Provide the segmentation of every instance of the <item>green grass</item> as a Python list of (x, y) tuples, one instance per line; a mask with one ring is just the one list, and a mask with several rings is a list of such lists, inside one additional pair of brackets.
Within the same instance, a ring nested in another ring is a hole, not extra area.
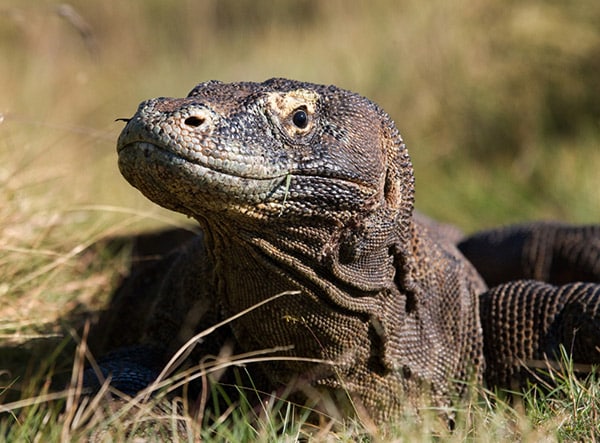
[[(181, 96), (202, 80), (259, 80), (279, 76), (339, 85), (372, 98), (392, 115), (407, 143), (416, 168), (418, 207), (428, 214), (468, 229), (538, 218), (597, 223), (600, 218), (600, 57), (600, 4), (596, 1), (561, 2), (521, 1), (508, 4), (490, 1), (318, 1), (272, 2), (264, 0), (220, 0), (165, 2), (74, 1), (60, 16), (55, 0), (5, 0), (0, 7), (0, 318), (0, 401), (8, 410), (0, 414), (0, 434), (10, 441), (77, 440), (110, 422), (111, 413), (99, 411), (91, 420), (74, 422), (81, 407), (73, 390), (60, 399), (49, 398), (69, 385), (77, 341), (69, 331), (81, 329), (86, 319), (94, 320), (127, 265), (127, 251), (86, 254), (87, 247), (106, 236), (186, 221), (151, 204), (121, 179), (116, 166), (115, 142), (122, 125), (115, 118), (131, 116), (140, 100), (156, 96)], [(497, 440), (594, 439), (598, 384), (569, 378), (558, 381), (561, 388), (550, 395), (533, 390), (513, 409), (497, 398), (492, 405), (478, 400), (465, 404), (457, 430), (451, 434), (434, 419), (415, 422), (408, 418), (396, 428), (397, 440)], [(257, 423), (245, 423), (243, 414), (228, 414), (221, 430), (197, 430), (220, 438), (272, 440), (283, 431), (287, 440), (311, 434), (315, 439), (351, 441), (364, 435), (365, 429), (356, 423), (340, 430), (306, 424), (284, 404)], [(163, 423), (166, 433), (180, 420), (171, 413)]]
[[(29, 381), (37, 391), (24, 399), (1, 405), (0, 434), (8, 441), (80, 441), (92, 437), (105, 441), (134, 441), (145, 438), (149, 441), (194, 441), (199, 438), (205, 441), (297, 441), (301, 439), (314, 441), (487, 441), (491, 438), (500, 441), (595, 441), (600, 435), (597, 412), (600, 405), (597, 376), (593, 373), (584, 379), (577, 378), (566, 358), (560, 372), (545, 370), (544, 383), (533, 385), (523, 394), (513, 394), (509, 402), (506, 396), (484, 391), (478, 386), (472, 386), (473, 396), (449, 411), (455, 416), (455, 427), (451, 430), (435, 409), (423, 408), (418, 417), (409, 410), (403, 419), (378, 428), (352, 419), (340, 421), (324, 413), (261, 393), (248, 391), (235, 403), (228, 403), (227, 396), (216, 386), (207, 395), (222, 399), (222, 407), (210, 412), (189, 403), (186, 396), (164, 396), (177, 382), (170, 378), (154, 396), (142, 402), (144, 395), (107, 402), (103, 391), (91, 398), (81, 396), (79, 380), (75, 376), (65, 390), (50, 392), (42, 377)], [(84, 348), (79, 347), (73, 370), (78, 375), (83, 359)], [(205, 372), (199, 369), (187, 374), (191, 378)]]

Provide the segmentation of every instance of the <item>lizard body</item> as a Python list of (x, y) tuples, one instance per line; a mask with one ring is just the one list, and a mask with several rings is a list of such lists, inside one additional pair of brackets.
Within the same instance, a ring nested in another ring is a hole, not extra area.
[(435, 233), (435, 224), (413, 218), (414, 173), (406, 148), (391, 118), (372, 101), (340, 88), (273, 78), (263, 83), (238, 83), (202, 82), (185, 98), (157, 98), (142, 103), (123, 131), (118, 141), (119, 167), (125, 178), (153, 202), (198, 220), (204, 236), (188, 243), (170, 260), (142, 339), (144, 346), (168, 356), (196, 332), (280, 293), (286, 294), (245, 314), (199, 345), (200, 355), (216, 355), (225, 343), (232, 343), (236, 353), (275, 349), (273, 361), (262, 363), (256, 373), (268, 391), (301, 379), (309, 385), (349, 397), (354, 408), (381, 422), (398, 417), (406, 403), (426, 392), (440, 407), (464, 392), (464, 381), (472, 377), (481, 380), (484, 369), (483, 334), (480, 321), (479, 296), (488, 289), (480, 275), (454, 245), (460, 235), (451, 230), (452, 242)]

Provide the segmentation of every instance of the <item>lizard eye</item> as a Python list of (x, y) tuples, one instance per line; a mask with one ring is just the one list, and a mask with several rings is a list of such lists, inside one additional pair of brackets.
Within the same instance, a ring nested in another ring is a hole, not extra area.
[(299, 109), (294, 112), (292, 119), (294, 125), (301, 129), (303, 129), (307, 127), (308, 123), (308, 116), (305, 110), (301, 109)]

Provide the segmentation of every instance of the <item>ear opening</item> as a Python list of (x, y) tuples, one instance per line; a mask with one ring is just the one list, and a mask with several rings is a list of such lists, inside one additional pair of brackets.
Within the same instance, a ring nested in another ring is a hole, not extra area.
[(414, 205), (414, 174), (412, 164), (408, 152), (400, 134), (394, 123), (384, 111), (379, 111), (382, 113), (383, 151), (386, 157), (386, 168), (384, 188), (384, 198), (388, 211), (394, 214), (395, 222), (397, 226), (397, 247), (402, 250), (408, 246), (412, 232), (412, 217)]
[(412, 215), (414, 200), (414, 173), (411, 161), (408, 152), (400, 134), (395, 125), (388, 115), (381, 111), (384, 115), (382, 119), (383, 123), (383, 144), (382, 149), (386, 156), (387, 166), (384, 185), (384, 198), (389, 209), (399, 211), (399, 215), (402, 220), (409, 219)]

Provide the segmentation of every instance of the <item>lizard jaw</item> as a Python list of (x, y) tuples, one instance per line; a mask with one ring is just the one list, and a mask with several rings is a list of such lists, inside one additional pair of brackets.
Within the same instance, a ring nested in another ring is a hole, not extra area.
[(207, 211), (220, 211), (231, 209), (238, 211), (244, 206), (254, 206), (267, 201), (285, 180), (285, 175), (263, 178), (244, 177), (227, 173), (196, 162), (192, 162), (154, 143), (141, 141), (123, 143), (119, 145), (119, 169), (128, 182), (143, 193), (149, 199), (162, 206), (194, 217)]

